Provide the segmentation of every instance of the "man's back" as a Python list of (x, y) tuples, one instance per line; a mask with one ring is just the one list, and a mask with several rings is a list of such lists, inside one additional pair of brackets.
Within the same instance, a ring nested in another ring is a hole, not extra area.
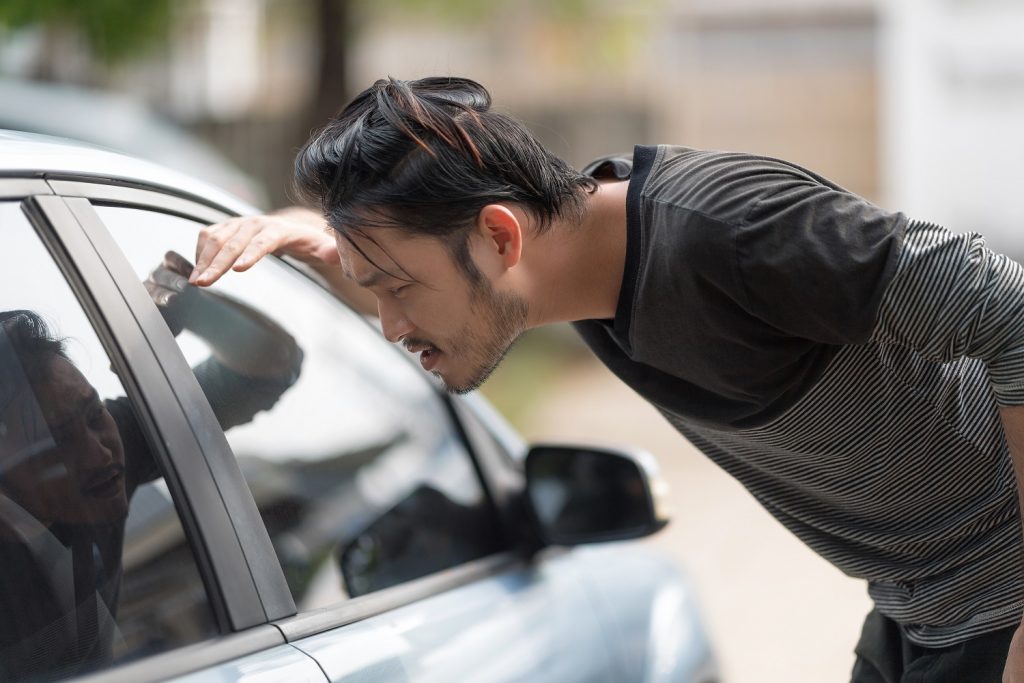
[[(575, 327), (611, 370), (653, 402), (681, 433), (742, 483), (785, 526), (847, 574), (867, 579), (879, 610), (904, 625), (913, 641), (936, 648), (988, 631), (1017, 624), (1024, 591), (1020, 533), (1013, 473), (988, 372), (1020, 372), (1024, 360), (1001, 351), (1024, 337), (1018, 292), (1024, 268), (984, 250), (980, 237), (958, 235), (884, 211), (796, 166), (758, 157), (663, 147), (638, 149), (630, 194), (626, 281), (614, 324), (586, 320)], [(1021, 400), (1021, 387), (1005, 386), (1001, 399)]]

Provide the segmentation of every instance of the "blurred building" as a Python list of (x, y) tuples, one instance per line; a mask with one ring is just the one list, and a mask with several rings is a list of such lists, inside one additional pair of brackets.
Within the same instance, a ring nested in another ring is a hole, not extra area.
[(365, 83), (382, 74), (468, 73), (491, 87), (498, 103), (524, 118), (551, 147), (579, 166), (597, 155), (632, 149), (634, 143), (668, 142), (699, 147), (749, 151), (783, 157), (806, 165), (871, 198), (880, 197), (879, 108), (879, 15), (872, 0), (775, 0), (667, 0), (643, 3), (591, 3), (591, 12), (571, 23), (542, 25), (524, 8), (481, 30), (462, 32), (425, 31), (419, 24), (378, 26), (359, 43), (352, 69), (354, 83)]
[[(955, 227), (991, 233), (998, 247), (1023, 253), (1013, 232), (1024, 217), (1024, 209), (1008, 199), (1024, 174), (1024, 138), (1014, 125), (1024, 114), (1024, 8), (1013, 0), (640, 0), (445, 2), (441, 0), (192, 0), (179, 4), (172, 38), (167, 49), (91, 78), (139, 96), (212, 142), (270, 186), (273, 204), (286, 203), (292, 156), (314, 127), (349, 96), (382, 76), (464, 75), (480, 80), (492, 91), (497, 106), (523, 119), (554, 151), (579, 166), (598, 155), (629, 150), (633, 144), (661, 142), (748, 151), (786, 158), (804, 165), (877, 202)], [(16, 72), (30, 50), (31, 36), (0, 34), (0, 72)], [(69, 79), (82, 78), (81, 46), (70, 42), (53, 70)]]
[(943, 224), (959, 231), (975, 230), (985, 235), (992, 247), (1024, 262), (1024, 204), (1015, 200), (1024, 179), (1024, 61), (1024, 4), (1010, 0), (896, 0), (886, 4), (882, 15), (885, 31), (880, 51), (883, 103), (880, 113), (883, 153), (881, 168), (887, 202), (917, 216)]

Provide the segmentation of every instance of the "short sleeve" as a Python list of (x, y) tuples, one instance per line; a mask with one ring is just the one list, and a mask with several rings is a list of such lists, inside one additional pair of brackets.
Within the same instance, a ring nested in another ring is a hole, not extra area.
[(867, 342), (874, 328), (883, 294), (894, 274), (908, 220), (903, 214), (885, 211), (854, 194), (806, 179), (781, 179), (773, 191), (754, 202), (735, 232), (736, 269), (742, 290), (741, 298), (749, 313), (783, 333), (808, 340), (835, 345)]

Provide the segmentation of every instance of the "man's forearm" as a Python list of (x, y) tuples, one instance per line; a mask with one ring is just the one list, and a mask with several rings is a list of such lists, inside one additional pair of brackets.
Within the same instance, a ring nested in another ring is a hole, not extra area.
[[(1021, 512), (1022, 521), (1024, 519), (1024, 406), (1000, 408), (1000, 413), (1008, 446), (1011, 454), (1017, 482), (1018, 501)], [(1019, 683), (1024, 681), (1024, 632), (1020, 627), (1012, 640), (1004, 671), (1003, 681), (1009, 683)], [(1024, 573), (1024, 565), (1020, 569)]]
[(1002, 407), (1000, 413), (1007, 442), (1013, 462), (1018, 484), (1018, 499), (1022, 512), (1022, 519), (1024, 519), (1024, 483), (1024, 406)]
[(205, 341), (218, 361), (235, 371), (248, 376), (272, 378), (289, 376), (297, 370), (301, 360), (301, 354), (294, 339), (274, 321), (240, 303), (209, 291), (195, 291), (190, 308), (185, 318), (185, 327)]
[[(322, 253), (320, 258), (305, 261), (327, 282), (332, 291), (363, 315), (377, 317), (377, 302), (372, 293), (360, 287), (346, 277), (341, 269), (333, 260), (324, 258)], [(293, 206), (274, 211), (274, 215), (285, 217), (311, 227), (319, 229), (329, 236), (330, 230), (325, 218), (315, 211), (299, 206)], [(334, 249), (332, 237), (328, 248)]]
[(324, 230), (326, 232), (328, 225), (324, 217), (320, 214), (310, 209), (300, 206), (289, 206), (271, 212), (271, 215), (286, 217), (309, 226)]

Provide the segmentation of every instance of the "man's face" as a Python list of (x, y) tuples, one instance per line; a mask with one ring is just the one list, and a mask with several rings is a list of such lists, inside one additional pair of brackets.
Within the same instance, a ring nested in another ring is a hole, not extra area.
[(128, 510), (123, 445), (116, 424), (93, 388), (72, 363), (54, 354), (43, 377), (35, 380), (32, 389), (36, 403), (42, 411), (43, 425), (37, 424), (30, 408), (14, 415), (20, 408), (28, 408), (27, 397), (10, 405), (3, 416), (4, 424), (17, 429), (8, 432), (0, 462), (5, 465), (2, 479), (4, 492), (46, 526), (56, 522), (79, 524), (97, 524), (122, 519)]
[[(479, 387), (496, 368), (513, 343), (527, 328), (527, 303), (520, 295), (511, 291), (497, 291), (484, 273), (476, 283), (455, 263), (449, 250), (440, 239), (407, 235), (396, 229), (379, 228), (372, 231), (373, 241), (357, 234), (352, 237), (359, 249), (344, 238), (338, 237), (338, 248), (345, 271), (354, 280), (374, 293), (378, 302), (378, 311), (384, 335), (389, 341), (402, 343), (410, 352), (419, 353), (421, 365), (442, 380), (447, 390), (454, 393), (466, 393)], [(474, 238), (470, 236), (470, 253), (474, 250)]]

